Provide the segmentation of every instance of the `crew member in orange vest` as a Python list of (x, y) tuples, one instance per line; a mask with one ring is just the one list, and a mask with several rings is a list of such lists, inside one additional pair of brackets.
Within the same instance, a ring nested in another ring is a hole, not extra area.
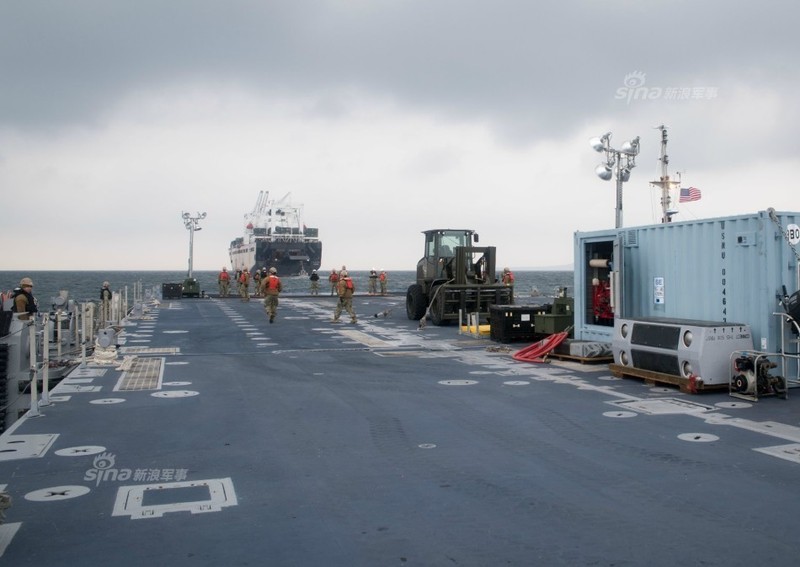
[(331, 286), (331, 296), (333, 296), (337, 290), (337, 285), (339, 280), (339, 276), (335, 269), (332, 269), (328, 279)]
[(250, 299), (249, 291), (250, 275), (248, 268), (244, 268), (241, 273), (239, 277), (239, 290), (241, 298), (241, 301), (249, 301)]
[(338, 288), (338, 293), (339, 297), (332, 322), (337, 323), (343, 309), (351, 316), (351, 322), (356, 324), (357, 318), (352, 305), (352, 299), (355, 289), (354, 283), (348, 274), (346, 270), (342, 270), (339, 275)]
[(264, 303), (266, 312), (268, 314), (270, 323), (274, 323), (274, 320), (277, 313), (278, 301), (278, 297), (282, 289), (282, 284), (280, 279), (277, 275), (277, 271), (275, 267), (271, 267), (269, 271), (269, 276), (261, 280), (261, 288), (265, 297)]
[(386, 295), (387, 293), (388, 277), (385, 271), (382, 270), (379, 275), (380, 293), (382, 295)]
[(223, 267), (218, 277), (219, 293), (220, 297), (228, 297), (229, 293), (230, 276), (228, 272), (226, 267)]

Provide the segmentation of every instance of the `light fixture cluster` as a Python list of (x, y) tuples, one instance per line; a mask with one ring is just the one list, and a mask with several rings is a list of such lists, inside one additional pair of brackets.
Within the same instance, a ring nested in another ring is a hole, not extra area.
[(631, 170), (636, 166), (635, 159), (639, 152), (639, 136), (623, 143), (620, 149), (616, 149), (611, 146), (610, 140), (612, 136), (612, 132), (608, 132), (602, 136), (590, 139), (590, 145), (597, 153), (606, 153), (606, 161), (595, 168), (595, 172), (601, 179), (608, 181), (616, 174), (617, 193), (616, 216), (615, 228), (620, 228), (622, 224), (622, 183), (629, 181)]
[(198, 213), (193, 217), (187, 212), (183, 212), (182, 217), (184, 221), (185, 226), (188, 230), (193, 231), (202, 230), (199, 226), (199, 221), (207, 217), (207, 212)]

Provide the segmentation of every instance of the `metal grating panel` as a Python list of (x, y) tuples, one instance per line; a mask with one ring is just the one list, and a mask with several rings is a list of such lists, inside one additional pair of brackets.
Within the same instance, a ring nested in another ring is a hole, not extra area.
[(142, 354), (155, 355), (178, 354), (180, 353), (180, 349), (176, 347), (165, 347), (161, 348), (151, 347), (123, 347), (119, 349), (120, 354)]
[(154, 390), (160, 390), (163, 376), (164, 358), (147, 357), (145, 358), (138, 358), (132, 361), (131, 367), (122, 374), (113, 391), (131, 391)]

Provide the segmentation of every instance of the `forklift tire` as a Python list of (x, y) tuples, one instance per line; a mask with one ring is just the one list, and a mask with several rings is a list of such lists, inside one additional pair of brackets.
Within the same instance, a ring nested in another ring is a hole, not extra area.
[(418, 284), (413, 284), (407, 289), (406, 304), (406, 308), (408, 319), (413, 320), (420, 320), (425, 314), (427, 304), (422, 286)]

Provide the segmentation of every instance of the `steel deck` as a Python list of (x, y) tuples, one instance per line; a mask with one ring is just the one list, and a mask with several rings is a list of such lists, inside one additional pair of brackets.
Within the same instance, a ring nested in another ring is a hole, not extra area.
[[(364, 566), (393, 565), (795, 565), (800, 551), (795, 524), (800, 497), (800, 432), (795, 391), (788, 400), (764, 399), (753, 405), (720, 393), (693, 395), (613, 377), (606, 366), (554, 360), (547, 364), (516, 362), (487, 338), (459, 335), (456, 327), (419, 326), (405, 318), (403, 297), (356, 297), (359, 324), (331, 324), (332, 297), (282, 298), (275, 324), (269, 325), (260, 301), (189, 299), (163, 302), (126, 329), (126, 347), (149, 347), (132, 356), (160, 358), (158, 376), (149, 375), (136, 389), (116, 389), (124, 371), (113, 365), (76, 369), (51, 394), (54, 404), (41, 409), (42, 417), (22, 419), (0, 438), (0, 483), (14, 500), (0, 529), (0, 565), (188, 565)], [(390, 317), (373, 317), (390, 308)]]

